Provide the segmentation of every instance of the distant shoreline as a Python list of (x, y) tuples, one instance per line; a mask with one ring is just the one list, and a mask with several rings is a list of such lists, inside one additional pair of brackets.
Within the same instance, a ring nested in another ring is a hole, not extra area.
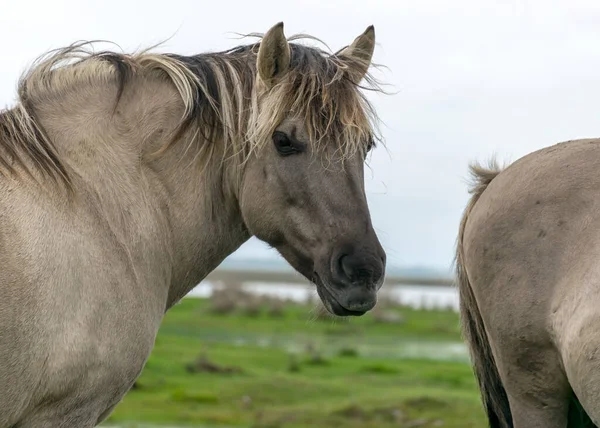
[[(266, 271), (272, 271), (290, 272), (294, 271), (290, 265), (282, 259), (274, 258), (264, 258), (230, 257), (222, 262), (217, 269), (222, 268), (241, 270)], [(437, 267), (419, 266), (396, 266), (388, 264), (386, 270), (386, 274), (391, 276), (406, 277), (447, 278), (451, 278), (453, 274), (452, 270)]]

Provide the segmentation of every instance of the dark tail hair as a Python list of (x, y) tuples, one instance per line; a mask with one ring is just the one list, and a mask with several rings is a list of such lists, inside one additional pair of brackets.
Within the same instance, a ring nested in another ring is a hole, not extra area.
[(471, 165), (470, 170), (474, 183), (470, 191), (472, 195), (461, 220), (457, 242), (455, 265), (456, 269), (456, 278), (459, 291), (461, 325), (463, 337), (469, 348), (475, 376), (478, 382), (482, 400), (488, 419), (490, 428), (513, 428), (512, 417), (507, 395), (500, 378), (477, 303), (464, 267), (463, 235), (467, 220), (471, 211), (483, 192), (496, 176), (501, 172), (494, 161), (488, 169), (477, 165)]

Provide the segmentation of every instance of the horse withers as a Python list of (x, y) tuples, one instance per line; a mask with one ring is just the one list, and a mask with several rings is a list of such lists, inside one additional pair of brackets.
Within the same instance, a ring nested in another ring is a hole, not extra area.
[(376, 37), (372, 26), (339, 52), (330, 53), (286, 39), (281, 22), (269, 30), (257, 43), (235, 47), (229, 51), (186, 56), (145, 52), (129, 55), (107, 51), (91, 54), (83, 43), (55, 51), (41, 58), (20, 80), (17, 106), (0, 114), (0, 394), (0, 428), (94, 427), (107, 417), (137, 379), (152, 349), (163, 315), (228, 256), (253, 235), (277, 249), (294, 268), (315, 284), (325, 306), (335, 315), (361, 315), (373, 308), (385, 274), (385, 253), (373, 229), (364, 190), (363, 169), (367, 154), (377, 140), (377, 116), (361, 88), (367, 84), (381, 90), (369, 73)]

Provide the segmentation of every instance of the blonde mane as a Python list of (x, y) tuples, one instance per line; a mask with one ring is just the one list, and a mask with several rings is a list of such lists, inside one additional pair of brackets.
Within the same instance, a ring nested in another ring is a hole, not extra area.
[[(148, 50), (133, 55), (106, 51), (95, 53), (90, 50), (93, 42), (83, 42), (50, 52), (38, 59), (20, 79), (18, 87), (18, 104), (12, 109), (0, 112), (0, 171), (6, 175), (23, 168), (31, 177), (30, 164), (53, 179), (70, 184), (69, 175), (53, 143), (41, 126), (36, 115), (36, 106), (50, 95), (58, 96), (76, 85), (95, 85), (117, 81), (119, 86), (115, 108), (129, 80), (150, 73), (161, 75), (175, 86), (184, 105), (184, 112), (176, 132), (156, 154), (161, 153), (180, 139), (184, 132), (192, 129), (192, 143), (207, 162), (214, 162), (215, 144), (223, 143), (223, 155), (229, 159), (236, 159), (236, 166), (244, 162), (251, 153), (269, 140), (276, 126), (289, 114), (297, 115), (305, 121), (310, 138), (317, 151), (333, 143), (340, 159), (346, 159), (379, 139), (377, 115), (361, 89), (382, 91), (375, 79), (368, 73), (364, 78), (367, 88), (356, 84), (348, 77), (354, 69), (358, 70), (365, 65), (313, 47), (290, 42), (291, 56), (290, 72), (266, 95), (257, 85), (256, 58), (260, 42), (236, 47), (226, 51), (188, 56), (152, 53)], [(310, 36), (296, 35), (287, 39), (291, 41)]]

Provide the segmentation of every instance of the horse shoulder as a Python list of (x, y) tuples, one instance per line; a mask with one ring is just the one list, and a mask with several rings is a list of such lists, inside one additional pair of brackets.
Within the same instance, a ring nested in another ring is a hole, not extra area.
[(90, 211), (82, 210), (71, 216), (67, 216), (42, 198), (35, 198), (18, 191), (0, 194), (0, 285), (0, 382), (2, 389), (0, 396), (0, 426), (8, 425), (23, 412), (34, 413), (36, 408), (54, 397), (66, 397), (62, 401), (66, 407), (80, 400), (97, 409), (90, 412), (101, 414), (125, 394), (141, 371), (153, 347), (154, 339), (164, 312), (166, 292), (155, 291), (164, 287), (152, 287), (147, 283), (155, 273), (163, 282), (168, 280), (168, 269), (145, 271), (143, 267), (132, 265), (135, 256), (119, 242), (111, 228)]

